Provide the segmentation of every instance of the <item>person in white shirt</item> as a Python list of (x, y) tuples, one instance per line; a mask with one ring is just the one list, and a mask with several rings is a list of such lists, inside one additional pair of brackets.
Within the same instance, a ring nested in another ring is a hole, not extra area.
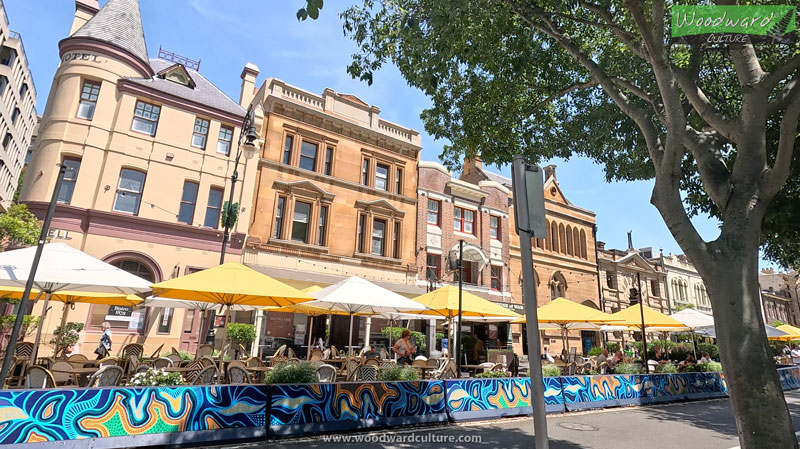
[(800, 358), (800, 347), (797, 346), (799, 345), (794, 345), (791, 351), (791, 357), (794, 358)]
[(702, 355), (701, 359), (698, 361), (701, 363), (708, 363), (712, 361), (708, 352), (703, 352)]
[(555, 361), (551, 354), (550, 354), (548, 349), (546, 346), (544, 349), (544, 356), (546, 360), (550, 363), (555, 363)]

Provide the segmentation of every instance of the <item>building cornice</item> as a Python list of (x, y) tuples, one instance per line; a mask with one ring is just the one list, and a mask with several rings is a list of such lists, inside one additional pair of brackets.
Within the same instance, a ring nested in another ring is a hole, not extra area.
[(437, 170), (451, 178), (452, 178), (452, 173), (445, 167), (441, 164), (431, 161), (418, 161), (418, 167), (421, 169), (425, 168), (426, 169), (432, 169)]
[(150, 78), (154, 76), (154, 72), (149, 64), (128, 51), (117, 46), (101, 40), (88, 37), (69, 37), (59, 41), (59, 55), (62, 59), (67, 52), (79, 50), (96, 52), (115, 59), (127, 64), (138, 71), (143, 77)]
[(165, 93), (161, 91), (137, 84), (121, 78), (118, 83), (118, 91), (124, 92), (139, 96), (143, 96), (177, 108), (212, 118), (232, 125), (236, 127), (242, 122), (244, 115), (240, 115), (234, 114)]

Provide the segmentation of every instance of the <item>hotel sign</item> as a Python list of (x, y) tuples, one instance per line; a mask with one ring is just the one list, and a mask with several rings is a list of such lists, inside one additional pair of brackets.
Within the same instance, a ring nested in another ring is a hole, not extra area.
[(103, 61), (99, 59), (99, 56), (94, 54), (78, 52), (75, 52), (66, 54), (62, 57), (62, 62), (67, 62), (79, 60), (97, 63), (102, 63)]

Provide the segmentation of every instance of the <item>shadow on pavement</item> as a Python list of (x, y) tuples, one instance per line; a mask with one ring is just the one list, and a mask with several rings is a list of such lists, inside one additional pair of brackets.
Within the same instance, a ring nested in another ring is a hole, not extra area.
[(702, 401), (663, 406), (644, 406), (637, 411), (646, 415), (650, 419), (665, 422), (679, 422), (699, 428), (713, 431), (725, 435), (734, 436), (738, 435), (729, 399), (711, 401)]

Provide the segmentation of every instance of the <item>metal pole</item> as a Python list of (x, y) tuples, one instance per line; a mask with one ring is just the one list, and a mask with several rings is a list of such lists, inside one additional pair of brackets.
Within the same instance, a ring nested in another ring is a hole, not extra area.
[[(539, 337), (540, 333), (538, 323), (537, 298), (536, 288), (534, 284), (534, 269), (532, 255), (531, 240), (532, 236), (530, 229), (522, 229), (528, 227), (528, 201), (526, 189), (514, 186), (515, 204), (515, 212), (519, 229), (520, 246), (523, 280), (523, 299), (525, 307), (529, 361), (529, 373), (531, 381), (531, 400), (533, 411), (535, 442), (535, 449), (549, 449), (549, 444), (546, 419), (546, 411), (544, 397), (544, 388), (541, 359), (541, 351)], [(515, 182), (524, 182), (524, 160), (522, 156), (515, 156), (513, 163), (514, 178)]]
[[(66, 170), (66, 166), (62, 164), (59, 169), (53, 193), (51, 199), (42, 227), (37, 247), (24, 291), (19, 304), (14, 326), (8, 344), (0, 373), (0, 388), (4, 388), (6, 384), (6, 380), (9, 372), (17, 340), (21, 329), (25, 311), (28, 305), (30, 292), (33, 286), (35, 276), (47, 238), (51, 221), (54, 214), (57, 202), (58, 196)], [(44, 324), (40, 322), (40, 327)]]
[(457, 329), (455, 329), (457, 366), (457, 375), (459, 379), (461, 376), (462, 356), (461, 358), (462, 351), (461, 344), (461, 329), (462, 307), (463, 274), (463, 246), (464, 240), (459, 240), (459, 253), (458, 264), (459, 280), (458, 287), (459, 285), (458, 308), (458, 318)]
[(649, 368), (647, 362), (647, 350), (646, 327), (644, 315), (644, 295), (642, 291), (641, 284), (641, 279), (640, 274), (641, 273), (637, 272), (637, 280), (639, 296), (639, 301), (641, 317), (642, 345), (643, 349), (642, 352), (642, 359), (645, 371), (645, 373), (649, 373)]
[(45, 323), (46, 317), (49, 311), (51, 294), (52, 293), (48, 292), (45, 297), (45, 301), (44, 302), (39, 324), (34, 342), (34, 346), (31, 357), (32, 362), (35, 363), (38, 356), (38, 351), (39, 349), (42, 331)]
[(238, 177), (238, 167), (241, 151), (237, 149), (237, 153), (234, 170), (231, 176), (231, 189), (227, 206), (224, 227), (224, 231), (219, 264), (224, 264), (226, 249), (228, 243), (230, 226), (229, 227), (230, 220), (230, 216), (232, 212), (232, 206), (234, 198), (235, 185)]

